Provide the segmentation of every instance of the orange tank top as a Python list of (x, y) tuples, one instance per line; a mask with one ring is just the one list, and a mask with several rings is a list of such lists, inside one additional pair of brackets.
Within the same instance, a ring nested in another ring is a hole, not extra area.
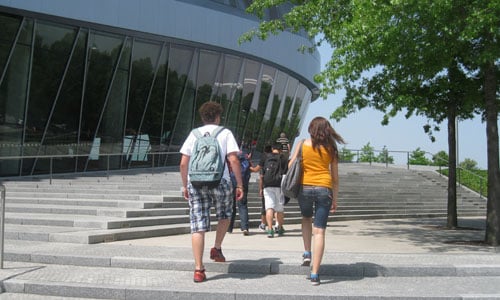
[(302, 150), (303, 164), (303, 176), (302, 183), (303, 185), (318, 186), (332, 188), (332, 180), (330, 170), (330, 165), (332, 161), (332, 158), (324, 147), (320, 146), (321, 155), (313, 149), (312, 145), (303, 144)]

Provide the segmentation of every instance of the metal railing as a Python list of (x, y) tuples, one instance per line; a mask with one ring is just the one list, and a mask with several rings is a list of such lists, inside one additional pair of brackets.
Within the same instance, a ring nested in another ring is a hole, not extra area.
[[(9, 160), (34, 159), (38, 161), (45, 159), (49, 160), (48, 172), (36, 175), (48, 175), (51, 184), (54, 174), (82, 173), (86, 173), (104, 171), (108, 180), (110, 171), (134, 170), (151, 168), (151, 172), (154, 176), (154, 169), (168, 167), (168, 165), (161, 164), (160, 159), (161, 157), (165, 157), (165, 162), (168, 156), (180, 156), (180, 152), (149, 152), (140, 154), (147, 158), (141, 161), (145, 163), (143, 164), (133, 166), (129, 158), (137, 154), (131, 153), (103, 153), (97, 154), (99, 160), (105, 159), (106, 167), (95, 170), (87, 170), (87, 169), (80, 171), (76, 170), (72, 172), (57, 172), (54, 168), (54, 161), (67, 158), (72, 159), (82, 158), (85, 159), (90, 160), (91, 154), (81, 154), (47, 155), (16, 156), (0, 156), (0, 161), (5, 160)], [(123, 158), (124, 164), (120, 164), (121, 167), (112, 169), (110, 161), (114, 157)], [(34, 176), (34, 174), (29, 174), (27, 175), (18, 175), (21, 176)]]
[(5, 186), (1, 185), (0, 186), (0, 210), (1, 208), (0, 217), (0, 269), (3, 269), (4, 263), (3, 265), (4, 259), (4, 239), (5, 227), (4, 229), (5, 223), (5, 197), (6, 193)]
[[(399, 160), (401, 165), (405, 164), (407, 169), (414, 168), (417, 166), (424, 166), (435, 167), (440, 175), (444, 176), (443, 168), (448, 168), (448, 160), (440, 158), (429, 152), (424, 152), (426, 157), (430, 157), (429, 161), (434, 161), (435, 164), (423, 165), (415, 165), (410, 164), (412, 151), (399, 151), (379, 150), (371, 150), (371, 152), (367, 152), (366, 150), (354, 149), (356, 150), (348, 149), (341, 149), (340, 156), (341, 161), (348, 162), (363, 162), (371, 164), (376, 163), (385, 164), (385, 166), (394, 165), (394, 157), (390, 154), (400, 155)], [(478, 193), (480, 197), (485, 197), (487, 193), (487, 179), (469, 170), (457, 166), (457, 177), (456, 184), (459, 186), (464, 186)], [(462, 182), (462, 174), (467, 174), (468, 177), (474, 177), (479, 182), (478, 187), (472, 186), (474, 187), (468, 186)], [(342, 154), (347, 153), (347, 159), (342, 160)]]

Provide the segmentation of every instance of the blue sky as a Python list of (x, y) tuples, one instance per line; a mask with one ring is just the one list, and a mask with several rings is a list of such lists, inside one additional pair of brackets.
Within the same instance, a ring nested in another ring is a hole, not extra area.
[[(331, 119), (332, 126), (344, 138), (347, 143), (345, 147), (352, 150), (358, 150), (368, 143), (376, 150), (381, 150), (385, 145), (389, 151), (415, 151), (418, 147), (422, 150), (433, 154), (442, 150), (448, 152), (447, 132), (446, 123), (441, 123), (441, 132), (435, 132), (436, 141), (433, 143), (424, 131), (423, 126), (428, 123), (426, 118), (414, 117), (407, 119), (401, 114), (390, 120), (387, 126), (381, 126), (382, 113), (370, 108), (366, 108), (337, 122)], [(467, 158), (475, 160), (481, 169), (486, 169), (487, 163), (486, 130), (486, 124), (482, 122), (479, 115), (472, 120), (458, 122), (458, 158), (460, 162)], [(344, 95), (340, 93), (329, 96), (326, 100), (318, 99), (310, 105), (301, 129), (300, 138), (308, 137), (307, 128), (311, 119), (317, 116), (322, 116), (329, 119), (332, 112), (340, 105)], [(319, 47), (322, 60), (322, 65), (330, 58), (331, 52), (328, 47)], [(395, 159), (396, 164), (406, 164), (406, 153), (390, 153)]]

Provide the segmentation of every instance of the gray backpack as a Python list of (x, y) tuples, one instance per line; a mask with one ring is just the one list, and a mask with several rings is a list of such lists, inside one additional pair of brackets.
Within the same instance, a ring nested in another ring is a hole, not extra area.
[(207, 132), (203, 134), (199, 129), (195, 129), (192, 131), (197, 139), (196, 139), (189, 163), (188, 172), (191, 184), (196, 188), (200, 188), (205, 186), (209, 188), (213, 188), (219, 185), (223, 175), (225, 167), (225, 160), (221, 154), (222, 150), (217, 139), (217, 136), (225, 127), (218, 126), (212, 133)]

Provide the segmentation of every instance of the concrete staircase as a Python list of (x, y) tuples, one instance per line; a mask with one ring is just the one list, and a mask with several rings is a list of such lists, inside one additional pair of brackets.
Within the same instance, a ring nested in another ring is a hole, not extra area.
[[(153, 173), (149, 170), (132, 170), (125, 172), (117, 172), (110, 175), (99, 173), (61, 176), (51, 179), (43, 177), (29, 178), (4, 178), (3, 183), (6, 187), (5, 239), (88, 244), (100, 243), (121, 240), (189, 233), (188, 203), (181, 197), (180, 189), (181, 183), (179, 172), (169, 170), (158, 170)], [(447, 180), (434, 171), (414, 170), (358, 164), (341, 164), (339, 168), (340, 175), (339, 210), (330, 220), (344, 220), (394, 218), (437, 217), (446, 216), (447, 198)], [(486, 201), (467, 189), (458, 188), (458, 216), (485, 216)], [(250, 226), (254, 228), (260, 223), (261, 198), (258, 194), (257, 175), (253, 173), (248, 197), (249, 203)], [(300, 223), (300, 212), (296, 201), (292, 199), (286, 208), (286, 220), (287, 224)], [(216, 224), (215, 218), (212, 224)]]

